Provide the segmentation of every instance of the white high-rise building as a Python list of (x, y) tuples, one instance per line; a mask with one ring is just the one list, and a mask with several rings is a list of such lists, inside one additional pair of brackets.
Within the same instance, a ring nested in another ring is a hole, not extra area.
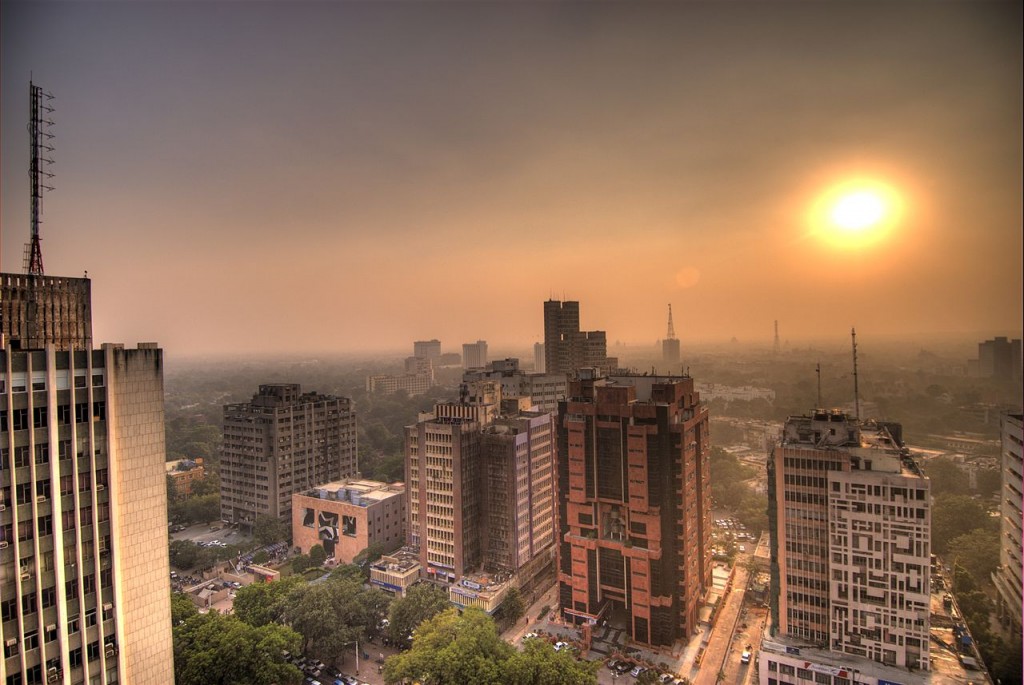
[(1024, 480), (1022, 476), (1022, 444), (1024, 437), (1021, 413), (1007, 413), (1001, 417), (1001, 466), (1002, 476), (1000, 517), (1001, 521), (1000, 550), (1000, 565), (993, 577), (999, 598), (997, 609), (1001, 620), (1007, 622), (1018, 637), (1021, 633), (1021, 617), (1024, 610), (1022, 569), (1024, 554), (1022, 550), (1022, 521), (1024, 517)]
[[(0, 551), (0, 683), (171, 683), (174, 678), (168, 574), (162, 351), (154, 344), (140, 344), (136, 350), (110, 344), (92, 351), (88, 280), (2, 274), (0, 329)], [(51, 302), (53, 307), (18, 307), (18, 299), (28, 295), (33, 302)]]

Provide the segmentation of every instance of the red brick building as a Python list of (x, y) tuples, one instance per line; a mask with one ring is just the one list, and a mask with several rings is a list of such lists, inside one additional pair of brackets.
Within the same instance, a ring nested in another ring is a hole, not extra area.
[(558, 547), (560, 610), (564, 619), (576, 622), (624, 621), (632, 640), (652, 645), (668, 645), (695, 632), (703, 599), (711, 584), (711, 547), (708, 414), (695, 391), (692, 378), (675, 376), (625, 376), (599, 377), (594, 369), (581, 369), (578, 380), (571, 381), (567, 399), (559, 403), (558, 425), (559, 543)]

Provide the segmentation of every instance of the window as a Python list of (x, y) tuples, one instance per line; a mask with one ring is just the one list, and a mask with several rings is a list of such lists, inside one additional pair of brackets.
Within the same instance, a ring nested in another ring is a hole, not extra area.
[(5, 622), (16, 619), (17, 602), (13, 599), (8, 599), (0, 603), (0, 621)]
[(55, 587), (49, 587), (43, 589), (41, 593), (42, 605), (44, 609), (55, 606), (56, 602), (56, 591)]
[(76, 668), (81, 667), (83, 662), (83, 655), (82, 648), (79, 647), (69, 652), (69, 667), (73, 669)]
[(35, 445), (35, 463), (38, 465), (44, 465), (49, 463), (49, 445), (44, 443)]
[(58, 442), (58, 454), (59, 460), (69, 460), (71, 457), (71, 440), (62, 440)]
[(63, 404), (57, 406), (57, 420), (59, 425), (66, 425), (71, 423), (72, 412), (70, 404)]
[(76, 403), (75, 408), (75, 423), (85, 423), (89, 418), (88, 403)]
[(48, 424), (48, 418), (47, 407), (35, 407), (33, 410), (33, 424), (36, 429), (46, 428)]
[(95, 607), (87, 609), (85, 615), (86, 627), (92, 627), (97, 625), (97, 611)]
[(28, 446), (15, 447), (15, 467), (17, 468), (29, 466), (31, 460), (30, 451)]
[(43, 497), (47, 499), (51, 498), (51, 483), (49, 479), (36, 481), (36, 493), (37, 497)]
[(20, 483), (16, 485), (15, 490), (16, 503), (19, 505), (23, 505), (29, 503), (32, 497), (32, 490), (31, 483)]
[(30, 592), (22, 596), (21, 601), (23, 615), (27, 615), (35, 613), (37, 611), (36, 602), (36, 592)]
[(96, 420), (101, 421), (105, 420), (106, 416), (106, 410), (104, 401), (98, 401), (94, 403), (93, 410), (93, 418)]
[(27, 429), (29, 427), (28, 418), (28, 412), (27, 408), (21, 408), (12, 410), (13, 427), (14, 431)]
[(38, 533), (41, 538), (48, 535), (52, 535), (53, 531), (53, 519), (51, 515), (46, 515), (38, 518)]
[(69, 617), (68, 624), (68, 630), (69, 634), (73, 634), (79, 632), (80, 627), (79, 614), (74, 614)]
[[(4, 655), (5, 659), (12, 658), (18, 654), (18, 645), (16, 639), (9, 645), (5, 640), (4, 649)], [(20, 676), (18, 680), (12, 681), (20, 684)], [(19, 673), (14, 675), (20, 675)]]
[(57, 638), (57, 634), (58, 632), (55, 624), (50, 624), (46, 626), (44, 634), (44, 638), (47, 643), (55, 641)]

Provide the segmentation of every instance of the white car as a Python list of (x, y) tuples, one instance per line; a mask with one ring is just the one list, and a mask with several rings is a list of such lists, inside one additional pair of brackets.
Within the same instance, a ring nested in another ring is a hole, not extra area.
[(629, 673), (634, 677), (637, 678), (647, 670), (646, 668), (638, 665)]
[(555, 651), (560, 651), (565, 648), (569, 646), (568, 643), (562, 641), (558, 641), (554, 646)]
[(744, 650), (741, 655), (741, 660), (740, 658), (742, 664), (749, 664), (751, 660), (751, 652), (748, 650)]

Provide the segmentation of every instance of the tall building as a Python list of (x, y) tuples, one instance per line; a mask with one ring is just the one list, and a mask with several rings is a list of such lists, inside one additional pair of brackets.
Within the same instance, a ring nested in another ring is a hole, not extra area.
[(1024, 485), (1022, 461), (1022, 444), (1024, 440), (1023, 415), (1019, 413), (1007, 413), (1001, 417), (1001, 465), (1002, 477), (1000, 515), (1001, 526), (1000, 545), (1000, 564), (993, 578), (998, 595), (997, 612), (1003, 624), (1011, 626), (1011, 632), (1019, 636), (1021, 632), (1021, 618), (1024, 611), (1022, 568), (1024, 564), (1024, 546), (1022, 542), (1022, 523), (1024, 519)]
[(459, 402), (437, 403), (433, 413), (421, 415), (419, 422), (406, 428), (406, 466), (409, 520), (409, 543), (419, 550), (421, 565), (430, 578), (454, 584), (462, 581), (467, 575), (482, 569), (519, 574), (518, 584), (525, 585), (552, 565), (552, 513), (554, 508), (552, 427), (550, 413), (523, 409), (528, 402), (502, 401), (500, 384), (486, 379), (462, 385)]
[(585, 368), (578, 379), (571, 381), (567, 399), (559, 403), (557, 435), (559, 509), (557, 530), (560, 612), (565, 619), (578, 623), (607, 620), (624, 622), (633, 641), (653, 645), (669, 645), (696, 632), (698, 612), (711, 585), (711, 544), (708, 413), (688, 376), (615, 376), (605, 378)]
[(231, 404), (224, 407), (224, 429), (221, 453), (221, 516), (226, 521), (251, 526), (259, 514), (292, 521), (292, 495), (309, 490), (316, 486), (354, 476), (357, 468), (356, 422), (351, 400), (317, 393), (303, 393), (299, 384), (269, 384), (259, 386), (259, 390), (248, 403)]
[(132, 683), (173, 682), (174, 675), (169, 601), (162, 356), (155, 344), (140, 344), (136, 350), (109, 343), (91, 351), (90, 288), (86, 279), (0, 274), (0, 337), (3, 348), (0, 357), (0, 639), (4, 652), (0, 665), (0, 681), (7, 683)]
[(968, 368), (971, 375), (986, 378), (994, 378), (1004, 380), (1020, 380), (1022, 376), (1022, 348), (1020, 339), (1008, 339), (1004, 337), (996, 337), (991, 340), (984, 341), (978, 344), (978, 360), (968, 360)]
[(441, 343), (436, 338), (428, 341), (414, 341), (414, 357), (426, 359), (436, 360), (441, 357)]
[(543, 343), (538, 342), (534, 344), (534, 371), (537, 373), (546, 373), (545, 352), (545, 348)]
[(483, 340), (479, 340), (475, 343), (471, 343), (463, 344), (463, 367), (467, 369), (476, 368), (481, 368), (487, 365), (488, 359), (487, 343)]
[[(805, 648), (796, 661), (814, 662), (809, 649), (815, 647), (827, 654), (844, 656), (849, 664), (859, 663), (852, 657), (905, 670), (930, 670), (930, 522), (929, 483), (903, 446), (900, 425), (859, 421), (839, 411), (817, 411), (811, 415), (790, 417), (768, 463), (769, 523), (771, 530), (771, 606), (773, 635), (795, 640)], [(770, 672), (762, 654), (762, 682), (778, 675)], [(771, 659), (776, 665), (787, 661)]]
[(676, 338), (672, 316), (671, 303), (668, 309), (668, 317), (667, 336), (662, 342), (662, 359), (667, 368), (679, 363), (680, 359), (680, 341)]
[(545, 372), (549, 374), (573, 375), (580, 368), (598, 368), (610, 373), (617, 365), (617, 359), (608, 357), (606, 335), (604, 331), (581, 332), (579, 325), (579, 303), (574, 301), (562, 301), (549, 300), (544, 303), (544, 333)]

